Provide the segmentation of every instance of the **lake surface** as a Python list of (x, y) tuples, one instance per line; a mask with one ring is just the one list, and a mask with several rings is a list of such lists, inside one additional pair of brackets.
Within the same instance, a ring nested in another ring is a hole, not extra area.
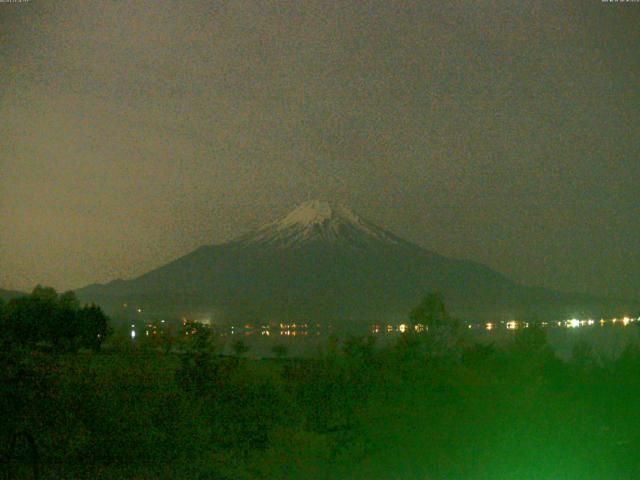
[[(596, 322), (592, 325), (584, 325), (577, 327), (550, 325), (543, 327), (550, 344), (558, 356), (563, 359), (570, 358), (574, 346), (579, 343), (588, 345), (596, 357), (605, 360), (616, 359), (628, 344), (640, 341), (640, 323), (616, 324), (609, 323), (602, 325)], [(286, 347), (287, 357), (304, 357), (313, 356), (325, 350), (331, 336), (326, 331), (292, 329), (288, 330), (273, 330), (266, 334), (261, 330), (243, 331), (239, 330), (219, 336), (219, 342), (223, 353), (232, 354), (231, 344), (241, 339), (250, 348), (248, 355), (252, 357), (274, 357), (272, 350), (274, 346), (279, 345)], [(496, 326), (489, 330), (483, 325), (473, 325), (464, 333), (469, 340), (484, 343), (495, 343), (497, 347), (506, 344), (512, 340), (517, 333), (517, 329), (510, 329), (503, 325)], [(379, 328), (379, 333), (372, 333), (374, 328), (356, 334), (363, 335), (373, 335), (379, 345), (387, 344), (402, 334), (396, 326), (391, 332)], [(339, 339), (345, 339), (349, 333), (332, 332)]]

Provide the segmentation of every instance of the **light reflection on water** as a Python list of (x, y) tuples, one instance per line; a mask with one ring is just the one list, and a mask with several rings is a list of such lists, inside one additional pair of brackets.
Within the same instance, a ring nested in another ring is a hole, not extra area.
[[(238, 325), (216, 326), (210, 321), (188, 320), (184, 317), (181, 322), (182, 335), (194, 335), (202, 328), (211, 328), (223, 351), (231, 349), (231, 345), (241, 338), (250, 348), (249, 356), (260, 357), (271, 357), (275, 345), (286, 347), (287, 356), (312, 356), (327, 348), (329, 338), (345, 339), (350, 336), (373, 336), (379, 345), (384, 345), (403, 335), (413, 332), (429, 335), (429, 328), (423, 324), (395, 323), (380, 323), (348, 331), (317, 323), (242, 324)], [(593, 354), (603, 360), (612, 359), (618, 356), (629, 343), (638, 341), (640, 333), (640, 318), (626, 317), (604, 319), (580, 318), (533, 323), (516, 320), (477, 323), (469, 322), (464, 323), (463, 334), (469, 342), (492, 343), (499, 347), (509, 342), (518, 331), (537, 326), (545, 331), (550, 344), (560, 358), (570, 358), (573, 347), (579, 342), (591, 347)], [(147, 322), (143, 325), (131, 324), (131, 341), (137, 341), (136, 330), (140, 327), (142, 335), (162, 337), (168, 327), (163, 319), (158, 322)]]
[[(538, 324), (546, 332), (549, 343), (560, 358), (569, 359), (576, 343), (583, 343), (591, 347), (594, 355), (604, 360), (616, 358), (629, 343), (640, 340), (640, 332), (638, 319), (623, 319), (595, 320), (561, 321), (559, 327), (557, 322), (545, 322), (545, 325)], [(242, 335), (245, 342), (251, 347), (250, 356), (261, 357), (273, 356), (272, 350), (275, 344), (287, 347), (287, 357), (312, 356), (327, 349), (328, 339), (333, 335), (344, 340), (350, 333), (310, 325), (304, 327), (289, 325), (282, 329), (276, 328), (259, 327), (244, 331), (233, 330), (233, 334), (224, 335), (222, 343), (232, 344), (238, 336)], [(533, 327), (530, 323), (512, 321), (469, 324), (463, 329), (467, 339), (481, 343), (493, 343), (497, 346), (507, 344), (519, 330)], [(357, 336), (371, 335), (375, 337), (378, 345), (384, 345), (414, 329), (429, 335), (427, 327), (411, 326), (407, 324), (372, 325), (368, 330), (350, 332)]]

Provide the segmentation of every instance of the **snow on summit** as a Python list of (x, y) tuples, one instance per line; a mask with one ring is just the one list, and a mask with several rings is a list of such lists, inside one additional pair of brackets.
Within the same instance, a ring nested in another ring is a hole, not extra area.
[(301, 204), (282, 218), (240, 238), (239, 242), (245, 244), (258, 243), (281, 247), (294, 247), (313, 242), (352, 244), (370, 243), (374, 241), (389, 243), (397, 243), (397, 239), (393, 235), (374, 225), (362, 219), (348, 207), (343, 205), (334, 205), (326, 201), (312, 200)]
[(307, 226), (317, 224), (321, 224), (326, 221), (339, 217), (353, 223), (357, 223), (361, 221), (350, 208), (343, 206), (333, 206), (327, 202), (316, 200), (312, 200), (301, 204), (282, 219), (276, 223), (284, 227), (298, 225)]

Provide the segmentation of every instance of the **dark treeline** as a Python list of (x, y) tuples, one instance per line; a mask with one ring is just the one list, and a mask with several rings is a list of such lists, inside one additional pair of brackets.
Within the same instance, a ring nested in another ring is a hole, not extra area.
[(30, 348), (49, 349), (60, 352), (76, 352), (81, 348), (98, 350), (110, 332), (107, 318), (99, 307), (93, 304), (81, 306), (74, 292), (69, 291), (59, 295), (53, 288), (37, 286), (30, 295), (23, 296), (12, 299), (5, 305), (0, 299), (0, 342), (4, 348), (13, 349), (17, 347)]
[[(4, 349), (1, 365), (5, 388), (1, 448), (10, 472), (27, 476), (35, 463), (41, 478), (328, 479), (632, 479), (640, 475), (640, 460), (636, 452), (640, 434), (640, 424), (634, 420), (640, 403), (640, 348), (631, 346), (616, 360), (602, 362), (584, 345), (577, 345), (570, 361), (560, 361), (548, 345), (544, 331), (532, 328), (517, 332), (510, 344), (500, 347), (472, 343), (446, 310), (438, 297), (430, 296), (410, 314), (411, 321), (429, 326), (429, 332), (403, 334), (389, 345), (379, 346), (372, 337), (330, 339), (313, 359), (293, 359), (280, 347), (273, 359), (245, 359), (246, 348), (238, 343), (233, 356), (222, 356), (220, 340), (204, 328), (189, 337), (180, 337), (172, 353), (152, 339), (142, 339), (137, 344), (113, 342), (108, 350), (98, 352), (83, 348), (78, 354), (66, 349), (45, 352), (35, 348)], [(10, 448), (9, 432), (27, 432)], [(29, 437), (38, 448), (35, 457)]]

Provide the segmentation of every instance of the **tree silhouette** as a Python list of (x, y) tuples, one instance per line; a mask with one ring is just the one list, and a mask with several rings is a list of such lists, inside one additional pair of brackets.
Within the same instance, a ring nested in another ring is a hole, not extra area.
[(95, 351), (99, 350), (106, 337), (111, 333), (108, 323), (108, 319), (99, 307), (94, 304), (84, 307), (77, 312), (77, 331), (80, 346), (91, 349)]
[(76, 295), (70, 291), (59, 296), (53, 288), (38, 285), (30, 295), (12, 299), (3, 310), (0, 334), (10, 344), (33, 347), (40, 346), (47, 346), (58, 351), (76, 351), (80, 348), (88, 348), (98, 350), (110, 331), (108, 318), (96, 304), (81, 307)]
[[(425, 345), (428, 356), (432, 358), (458, 356), (461, 352), (461, 331), (460, 322), (449, 314), (445, 306), (442, 295), (438, 293), (429, 293), (422, 300), (419, 305), (412, 310), (409, 315), (409, 319), (413, 326), (419, 325), (423, 325), (426, 329), (428, 333), (426, 337)], [(415, 329), (412, 328), (408, 335), (404, 335), (406, 344), (421, 343), (416, 338), (412, 339), (415, 335)], [(418, 346), (414, 345), (411, 347), (415, 350)]]
[(442, 295), (438, 293), (430, 293), (425, 296), (417, 307), (416, 307), (409, 313), (409, 318), (413, 325), (421, 324), (429, 328), (447, 325), (449, 325), (453, 322), (453, 318), (447, 312)]

